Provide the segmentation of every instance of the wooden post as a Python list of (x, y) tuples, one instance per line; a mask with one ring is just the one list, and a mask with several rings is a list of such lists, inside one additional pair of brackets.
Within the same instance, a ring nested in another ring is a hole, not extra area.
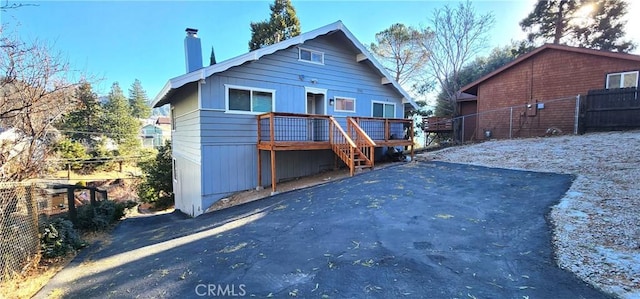
[(74, 225), (77, 224), (77, 213), (75, 205), (75, 200), (74, 196), (75, 188), (71, 186), (68, 186), (67, 189), (68, 208), (68, 212), (69, 218)]
[(69, 162), (67, 165), (67, 178), (69, 181), (71, 176), (70, 174), (71, 170), (71, 166)]
[(270, 115), (270, 148), (271, 164), (271, 168), (272, 190), (272, 194), (276, 194), (276, 184), (277, 180), (276, 175), (276, 154), (274, 150), (275, 142), (275, 116), (273, 112)]
[(390, 139), (390, 131), (389, 120), (385, 118), (384, 123), (385, 137), (385, 141), (389, 141)]
[(122, 173), (123, 171), (123, 161), (119, 161), (119, 172)]
[(350, 155), (349, 159), (350, 163), (349, 162), (350, 172), (350, 176), (353, 176), (355, 171), (354, 154), (354, 148), (350, 146), (349, 145), (350, 150), (349, 157)]
[(92, 206), (96, 206), (97, 202), (96, 201), (96, 190), (95, 188), (91, 188), (90, 191), (90, 202)]
[(411, 149), (411, 161), (415, 160), (414, 159), (414, 144), (415, 146), (414, 139), (414, 121), (412, 118), (411, 122), (410, 127), (409, 133), (410, 131)]
[(272, 189), (272, 194), (275, 194), (276, 192), (276, 184), (277, 180), (276, 173), (276, 153), (273, 149), (270, 151), (271, 155), (271, 169)]
[(258, 174), (257, 173), (258, 186), (255, 188), (258, 190), (262, 188), (262, 162), (260, 149), (261, 133), (261, 117), (257, 116), (257, 156), (258, 170), (257, 168)]

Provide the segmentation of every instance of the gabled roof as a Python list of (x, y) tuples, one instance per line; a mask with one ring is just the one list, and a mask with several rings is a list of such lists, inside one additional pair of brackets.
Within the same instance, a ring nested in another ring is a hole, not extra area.
[(155, 124), (160, 125), (165, 125), (171, 124), (171, 118), (166, 116), (161, 116), (159, 117), (158, 117), (155, 123)]
[(542, 52), (550, 49), (569, 52), (585, 54), (591, 55), (625, 60), (638, 61), (640, 62), (640, 56), (636, 55), (616, 52), (612, 52), (599, 50), (575, 47), (553, 44), (546, 44), (530, 52), (519, 57), (513, 61), (488, 74), (469, 84), (461, 88), (459, 92), (477, 95), (477, 88), (480, 84), (489, 79), (518, 64)]
[(170, 97), (175, 90), (189, 83), (196, 82), (217, 73), (223, 72), (233, 67), (241, 65), (247, 62), (258, 60), (262, 57), (293, 46), (298, 45), (323, 35), (330, 34), (338, 31), (343, 33), (356, 49), (357, 48), (366, 59), (359, 59), (359, 61), (365, 60), (369, 60), (377, 72), (402, 95), (407, 102), (417, 109), (418, 107), (414, 100), (408, 94), (393, 78), (365, 47), (355, 37), (344, 25), (340, 20), (333, 23), (275, 44), (264, 47), (204, 68), (170, 79), (154, 99), (151, 107), (159, 107), (168, 103)]

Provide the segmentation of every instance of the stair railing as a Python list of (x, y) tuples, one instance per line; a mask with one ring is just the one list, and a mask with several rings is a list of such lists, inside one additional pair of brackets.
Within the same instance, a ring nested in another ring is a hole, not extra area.
[(353, 176), (355, 172), (355, 156), (357, 148), (356, 144), (342, 128), (334, 117), (330, 117), (330, 126), (329, 139), (332, 149), (337, 156), (349, 167), (350, 171), (350, 175)]
[(376, 144), (370, 137), (359, 125), (355, 119), (348, 117), (347, 120), (347, 133), (352, 139), (356, 145), (357, 149), (356, 154), (359, 154), (360, 158), (364, 160), (365, 164), (373, 169), (374, 165), (374, 157)]

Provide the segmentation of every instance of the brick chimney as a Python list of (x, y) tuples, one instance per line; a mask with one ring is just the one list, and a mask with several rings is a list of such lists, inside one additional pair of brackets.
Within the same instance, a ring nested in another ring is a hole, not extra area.
[(197, 35), (198, 30), (191, 28), (186, 28), (186, 36), (184, 42), (185, 52), (185, 56), (186, 72), (188, 73), (194, 71), (203, 67), (202, 61), (202, 57), (201, 42)]

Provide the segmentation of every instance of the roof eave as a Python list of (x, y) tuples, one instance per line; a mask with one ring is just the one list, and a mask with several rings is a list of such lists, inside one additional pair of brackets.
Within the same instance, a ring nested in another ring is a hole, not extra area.
[(258, 60), (263, 56), (271, 54), (277, 51), (301, 44), (308, 40), (340, 30), (346, 35), (359, 50), (390, 83), (403, 97), (403, 102), (406, 101), (412, 105), (415, 109), (419, 109), (419, 107), (412, 98), (390, 75), (384, 68), (344, 25), (340, 20), (311, 31), (272, 45), (259, 49), (255, 50), (208, 67), (203, 68), (184, 75), (179, 76), (169, 80), (154, 99), (152, 107), (159, 107), (169, 103), (169, 99), (173, 91), (188, 83), (203, 80), (216, 73), (222, 72), (232, 67), (241, 65), (247, 62)]

